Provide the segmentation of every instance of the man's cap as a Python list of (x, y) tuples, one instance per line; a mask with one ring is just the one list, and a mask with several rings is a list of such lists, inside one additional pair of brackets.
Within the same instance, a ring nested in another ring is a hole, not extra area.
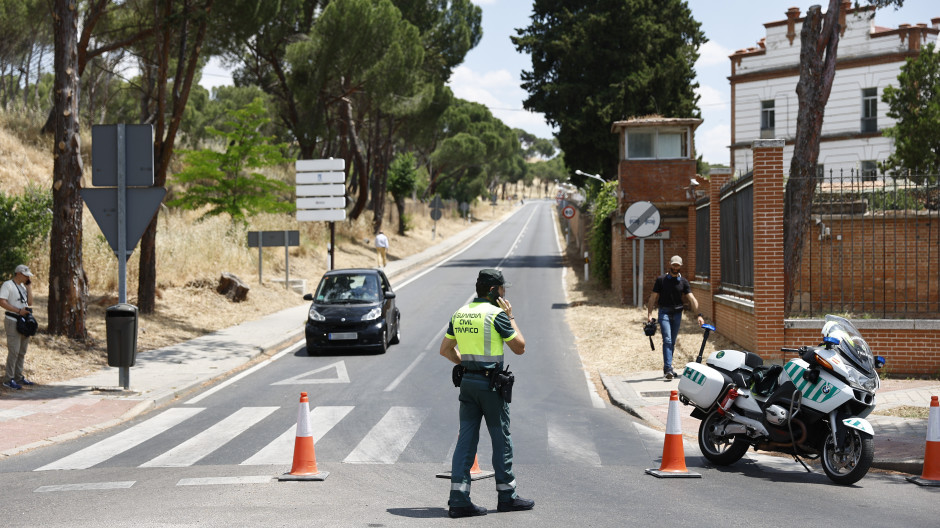
[(512, 284), (506, 282), (500, 270), (494, 269), (484, 269), (479, 272), (477, 283), (486, 286), (501, 286), (508, 287)]
[(32, 277), (33, 275), (30, 270), (26, 265), (20, 264), (22, 265), (18, 265), (15, 269), (15, 273), (18, 274), (22, 274), (28, 277)]
[(674, 256), (670, 258), (670, 265), (678, 264), (680, 266), (684, 265), (681, 257), (677, 255)]

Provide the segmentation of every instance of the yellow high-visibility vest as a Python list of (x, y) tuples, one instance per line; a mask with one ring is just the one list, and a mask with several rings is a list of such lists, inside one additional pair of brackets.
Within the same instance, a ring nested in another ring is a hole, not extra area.
[(488, 364), (496, 363), (500, 365), (503, 363), (503, 339), (495, 328), (495, 318), (502, 310), (488, 302), (473, 302), (455, 312), (451, 320), (452, 326), (464, 366), (482, 368)]

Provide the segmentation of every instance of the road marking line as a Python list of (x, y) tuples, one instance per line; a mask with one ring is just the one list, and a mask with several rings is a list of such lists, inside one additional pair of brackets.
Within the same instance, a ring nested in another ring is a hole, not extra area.
[(39, 493), (67, 491), (105, 490), (118, 489), (126, 489), (132, 487), (136, 481), (120, 481), (116, 482), (84, 483), (56, 485), (51, 485), (41, 486), (33, 491)]
[[(348, 373), (345, 362), (341, 361), (303, 373), (288, 379), (271, 383), (270, 385), (294, 385), (317, 384), (350, 383), (350, 379)], [(310, 378), (311, 375), (330, 370), (335, 368), (336, 376), (331, 378)]]
[(274, 478), (270, 475), (266, 476), (246, 476), (224, 477), (185, 478), (178, 481), (177, 486), (194, 486), (217, 485), (246, 484), (265, 484), (273, 482)]
[[(239, 465), (264, 465), (291, 464), (296, 435), (296, 425), (291, 427), (255, 454)], [(317, 406), (310, 413), (310, 419), (312, 435), (315, 444), (317, 442), (350, 412), (355, 408), (352, 406)]]
[(396, 462), (415, 434), (423, 421), (429, 414), (429, 410), (406, 407), (392, 407), (370, 431), (350, 454), (344, 459), (344, 463), (381, 464), (392, 464)]
[(126, 451), (152, 438), (187, 419), (204, 410), (204, 408), (174, 408), (163, 412), (152, 418), (68, 456), (39, 468), (34, 471), (85, 469), (100, 463)]
[(270, 358), (242, 372), (190, 399), (184, 404), (194, 404), (243, 378), (257, 371), (289, 353), (294, 353), (306, 344), (302, 341), (292, 346), (287, 348), (276, 354)]
[(388, 392), (394, 390), (401, 382), (424, 358), (427, 354), (426, 350), (425, 352), (420, 353), (406, 369), (394, 380), (384, 389), (384, 392)]
[(185, 467), (190, 466), (207, 456), (279, 408), (277, 407), (243, 407), (211, 427), (161, 455), (141, 465), (140, 467)]

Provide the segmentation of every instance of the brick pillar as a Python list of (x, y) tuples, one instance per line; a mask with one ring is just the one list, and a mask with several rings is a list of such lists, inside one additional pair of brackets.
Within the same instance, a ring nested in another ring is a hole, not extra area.
[(784, 344), (784, 277), (783, 254), (783, 200), (784, 196), (783, 179), (783, 160), (784, 140), (780, 139), (755, 140), (752, 145), (753, 165), (753, 199), (754, 307), (757, 353), (766, 359), (780, 357), (780, 349)]
[[(710, 273), (709, 279), (711, 295), (716, 295), (719, 291), (721, 280), (720, 245), (720, 196), (721, 188), (731, 179), (731, 168), (715, 168), (710, 170), (709, 195), (710, 199), (709, 206)], [(712, 316), (717, 324), (717, 311), (713, 309)]]
[[(693, 193), (692, 203), (688, 208), (687, 219), (688, 217), (687, 255), (685, 263), (685, 273), (689, 280), (695, 280), (696, 276), (695, 272), (697, 256), (696, 240), (697, 222), (694, 194)], [(694, 188), (691, 190), (694, 192)]]

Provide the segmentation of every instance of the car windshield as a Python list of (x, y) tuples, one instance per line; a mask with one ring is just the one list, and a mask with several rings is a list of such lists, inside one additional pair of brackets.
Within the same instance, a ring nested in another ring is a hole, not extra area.
[(337, 303), (373, 303), (381, 301), (381, 292), (376, 275), (367, 274), (339, 274), (326, 276), (322, 279), (318, 287), (314, 298), (315, 302), (324, 304)]
[(844, 318), (826, 314), (826, 322), (823, 328), (823, 335), (840, 339), (839, 348), (847, 358), (865, 371), (871, 372), (874, 366), (873, 354), (868, 344), (854, 325)]

